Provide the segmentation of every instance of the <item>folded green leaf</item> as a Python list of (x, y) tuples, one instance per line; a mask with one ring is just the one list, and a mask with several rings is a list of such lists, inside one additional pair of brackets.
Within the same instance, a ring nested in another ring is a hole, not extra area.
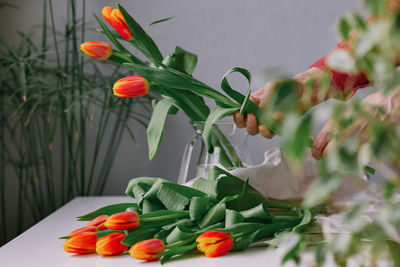
[(142, 200), (144, 195), (148, 192), (155, 182), (156, 183), (159, 179), (164, 180), (161, 178), (147, 177), (137, 177), (139, 178), (134, 178), (130, 180), (125, 191), (125, 194), (131, 197), (136, 199), (137, 203), (140, 204)]
[(226, 205), (224, 202), (220, 202), (216, 204), (206, 213), (206, 214), (204, 217), (198, 224), (200, 228), (204, 228), (208, 226), (212, 225), (220, 221), (224, 220), (225, 217)]
[(142, 205), (142, 212), (143, 214), (148, 213), (154, 211), (161, 210), (165, 209), (165, 206), (157, 199), (150, 200), (144, 199), (143, 198)]
[(166, 208), (170, 210), (183, 210), (189, 206), (190, 200), (192, 197), (199, 196), (206, 196), (206, 194), (200, 191), (186, 186), (170, 183), (163, 183), (157, 194), (157, 198), (161, 201)]
[(190, 202), (189, 208), (190, 218), (192, 221), (196, 221), (200, 219), (207, 211), (211, 203), (211, 198), (209, 197), (193, 197)]
[(246, 210), (240, 212), (243, 217), (245, 221), (269, 221), (271, 218), (270, 214), (268, 210), (268, 209), (264, 203), (262, 203), (250, 209)]
[(149, 151), (149, 159), (152, 160), (156, 154), (159, 148), (162, 138), (164, 126), (165, 121), (169, 111), (176, 103), (175, 99), (169, 98), (164, 98), (158, 102), (155, 107), (150, 121), (148, 125), (147, 132), (147, 136)]
[(217, 181), (215, 180), (206, 179), (199, 177), (192, 185), (192, 187), (203, 192), (204, 192), (212, 198), (217, 198), (218, 193), (217, 192)]
[(90, 213), (77, 217), (79, 222), (80, 221), (89, 221), (101, 215), (111, 215), (117, 213), (126, 211), (129, 208), (133, 208), (137, 209), (138, 207), (136, 203), (119, 203), (121, 204), (116, 204), (105, 206), (94, 211)]
[[(251, 75), (249, 71), (245, 69), (237, 67), (235, 67), (225, 73), (221, 81), (221, 87), (223, 90), (225, 92), (231, 97), (239, 103), (241, 104), (240, 113), (241, 114), (242, 114), (249, 100), (249, 99), (251, 92), (250, 88), (251, 80)], [(242, 74), (248, 81), (248, 85), (247, 92), (245, 97), (243, 97), (243, 95), (236, 91), (232, 89), (232, 88), (227, 80), (227, 76), (232, 73), (235, 73), (233, 72), (238, 72)]]
[(167, 66), (174, 69), (185, 73), (191, 75), (193, 72), (196, 66), (197, 62), (197, 56), (177, 46), (174, 53), (171, 55), (164, 58), (163, 63)]
[(235, 224), (243, 222), (244, 218), (242, 214), (239, 212), (234, 210), (226, 209), (225, 223), (225, 227), (229, 228), (230, 227)]
[(193, 231), (192, 231), (188, 228), (182, 225), (177, 225), (166, 238), (167, 244), (171, 244), (195, 235)]

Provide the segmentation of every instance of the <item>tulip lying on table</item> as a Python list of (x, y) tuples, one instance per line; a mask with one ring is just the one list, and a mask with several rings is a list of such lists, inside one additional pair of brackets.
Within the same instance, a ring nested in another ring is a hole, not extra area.
[[(315, 214), (319, 211), (320, 207), (310, 210), (300, 208), (292, 204), (283, 202), (274, 202), (266, 199), (246, 182), (217, 167), (212, 167), (208, 179), (200, 178), (190, 187), (175, 184), (160, 178), (143, 177), (131, 179), (126, 189), (126, 194), (135, 199), (135, 202), (110, 205), (99, 209), (91, 213), (78, 217), (80, 221), (90, 221), (81, 229), (103, 225), (108, 229), (85, 233), (81, 233), (76, 236), (66, 236), (64, 247), (67, 252), (80, 254), (95, 253), (106, 256), (110, 256), (128, 252), (132, 257), (141, 260), (159, 260), (163, 263), (179, 255), (202, 253), (208, 257), (220, 257), (231, 251), (245, 250), (253, 243), (268, 238), (272, 238), (278, 233), (285, 231), (301, 231), (311, 223)], [(80, 244), (91, 244), (85, 251)], [(85, 235), (90, 239), (85, 241)]]

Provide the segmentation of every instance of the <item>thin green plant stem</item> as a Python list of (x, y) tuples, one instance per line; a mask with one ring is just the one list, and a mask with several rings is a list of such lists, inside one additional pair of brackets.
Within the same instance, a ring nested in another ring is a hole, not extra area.
[[(112, 161), (113, 157), (113, 152), (112, 154), (113, 149), (118, 148), (118, 146), (121, 140), (118, 137), (120, 136), (119, 131), (120, 133), (120, 128), (122, 127), (121, 118), (124, 114), (124, 106), (121, 106), (117, 115), (112, 134), (107, 149), (100, 173), (100, 177), (97, 184), (95, 188), (95, 194), (98, 195), (102, 194), (105, 185), (107, 172), (108, 174), (109, 172), (110, 166), (109, 166)], [(116, 145), (115, 143), (117, 140), (118, 144)]]
[(47, 0), (43, 0), (43, 6), (42, 15), (43, 19), (42, 30), (42, 49), (41, 57), (44, 61), (46, 58), (46, 53), (45, 53), (47, 49)]
[[(5, 129), (4, 125), (5, 119), (5, 113), (4, 102), (5, 102), (3, 98), (1, 98), (0, 113), (0, 133), (2, 137), (0, 140), (0, 149), (1, 147), (0, 156), (0, 201), (1, 219), (1, 223), (2, 225), (0, 231), (1, 231), (0, 240), (0, 244), (2, 244), (6, 242), (6, 238), (7, 238), (6, 234), (7, 232), (6, 217), (5, 194), (5, 173), (6, 166), (5, 143)], [(0, 82), (0, 87), (1, 85), (1, 80)]]
[[(98, 154), (100, 150), (101, 138), (106, 128), (103, 125), (104, 118), (106, 111), (106, 106), (108, 98), (108, 91), (106, 91), (104, 95), (103, 102), (102, 111), (100, 116), (99, 125), (97, 129), (97, 133), (96, 133), (94, 149), (93, 156), (90, 169), (90, 173), (89, 176), (87, 189), (86, 194), (89, 195), (91, 190), (92, 185), (94, 176), (94, 172), (97, 161)], [(108, 118), (110, 113), (107, 114), (106, 122), (104, 125), (107, 125)]]

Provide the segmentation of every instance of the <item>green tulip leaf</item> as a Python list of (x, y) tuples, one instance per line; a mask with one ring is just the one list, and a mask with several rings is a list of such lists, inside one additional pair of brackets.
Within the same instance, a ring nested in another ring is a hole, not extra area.
[(233, 210), (228, 209), (226, 210), (225, 223), (225, 227), (230, 227), (235, 224), (240, 223), (244, 221), (244, 217), (243, 216), (240, 212)]
[(186, 186), (170, 183), (163, 183), (157, 194), (157, 197), (163, 204), (168, 210), (183, 210), (189, 206), (190, 200), (193, 197), (198, 196), (202, 197), (207, 195), (200, 191)]
[(163, 58), (161, 53), (154, 41), (151, 38), (144, 30), (129, 14), (119, 3), (117, 5), (121, 12), (129, 29), (135, 38), (129, 42), (131, 43), (148, 58), (148, 59), (157, 64), (161, 63)]
[(192, 221), (196, 221), (200, 219), (207, 211), (210, 205), (211, 199), (210, 197), (193, 197), (190, 202), (189, 208), (190, 218)]
[(195, 235), (193, 231), (192, 231), (188, 228), (182, 225), (177, 225), (170, 233), (167, 237), (166, 240), (167, 244), (171, 244), (179, 241), (182, 240), (186, 239)]
[(101, 215), (110, 215), (121, 212), (125, 212), (127, 208), (132, 208), (130, 207), (137, 209), (138, 205), (135, 203), (119, 203), (121, 204), (116, 204), (105, 206), (94, 211), (90, 213), (77, 217), (79, 222), (80, 221), (89, 221)]
[(264, 203), (262, 203), (250, 209), (246, 210), (240, 212), (243, 217), (245, 221), (257, 221), (255, 222), (262, 221), (270, 221), (271, 217), (269, 212), (268, 209)]
[(149, 151), (149, 159), (152, 160), (156, 154), (159, 148), (162, 138), (165, 121), (169, 111), (176, 103), (176, 100), (169, 98), (164, 98), (158, 102), (153, 110), (153, 114), (149, 123), (147, 130), (147, 136)]

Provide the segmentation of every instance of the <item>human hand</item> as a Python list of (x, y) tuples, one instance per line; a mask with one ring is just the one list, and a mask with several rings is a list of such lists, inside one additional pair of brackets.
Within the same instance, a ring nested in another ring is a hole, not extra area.
[[(320, 81), (324, 73), (324, 71), (318, 68), (310, 68), (310, 69), (293, 77), (293, 80), (297, 81), (300, 84), (301, 92), (299, 92), (300, 104), (304, 112), (310, 107), (323, 101), (330, 97), (332, 90), (329, 89), (320, 96), (318, 88), (318, 81)], [(274, 133), (264, 125), (259, 125), (255, 115), (250, 113), (246, 115), (240, 115), (239, 110), (233, 114), (233, 119), (238, 128), (247, 128), (248, 134), (253, 135), (260, 134), (264, 137), (270, 139), (274, 136)], [(266, 85), (250, 95), (250, 100), (252, 101), (261, 108), (265, 109), (272, 92), (275, 89), (277, 82), (268, 82)], [(316, 80), (316, 85), (310, 94), (304, 94), (304, 85), (312, 79)], [(280, 122), (283, 118), (283, 114), (279, 113), (272, 114), (272, 116), (276, 121)]]
[[(344, 139), (357, 134), (361, 136), (365, 143), (367, 137), (363, 136), (367, 129), (372, 118), (377, 118), (381, 120), (388, 120), (392, 122), (400, 122), (400, 88), (391, 91), (389, 94), (385, 95), (381, 92), (373, 93), (362, 100), (361, 103), (367, 115), (357, 120), (350, 126), (340, 133), (340, 139)], [(335, 130), (335, 123), (331, 120), (327, 122), (314, 139), (313, 146), (311, 151), (314, 158), (318, 160), (332, 150), (336, 143), (331, 139), (333, 131)], [(385, 112), (384, 116), (376, 110), (378, 109), (373, 109), (372, 106), (381, 107)]]

